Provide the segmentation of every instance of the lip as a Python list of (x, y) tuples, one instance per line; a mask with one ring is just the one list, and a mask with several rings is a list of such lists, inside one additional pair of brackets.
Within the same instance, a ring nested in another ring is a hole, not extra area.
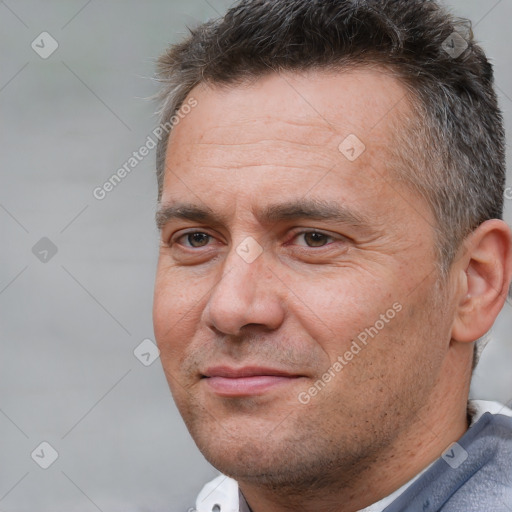
[(295, 382), (304, 375), (293, 374), (284, 370), (272, 368), (250, 366), (239, 368), (234, 368), (225, 366), (209, 367), (202, 376), (202, 379), (209, 388), (215, 393), (220, 396), (229, 397), (238, 397), (256, 395), (261, 395), (270, 391), (277, 387)]

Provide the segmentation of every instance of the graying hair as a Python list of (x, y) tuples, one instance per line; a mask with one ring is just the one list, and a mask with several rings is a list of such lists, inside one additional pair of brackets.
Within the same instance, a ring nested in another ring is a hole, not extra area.
[[(162, 124), (167, 122), (179, 109), (194, 87), (202, 83), (217, 86), (235, 86), (270, 73), (316, 69), (341, 69), (369, 65), (388, 70), (405, 86), (410, 107), (410, 113), (402, 115), (394, 134), (397, 142), (392, 149), (393, 157), (386, 165), (424, 197), (434, 215), (440, 276), (446, 277), (464, 238), (485, 220), (502, 217), (505, 185), (505, 139), (502, 115), (498, 107), (492, 68), (482, 49), (474, 40), (469, 21), (454, 17), (434, 0), (242, 0), (229, 9), (224, 17), (207, 22), (194, 29), (184, 41), (170, 47), (158, 62), (158, 79), (162, 82), (160, 115)], [(168, 134), (157, 145), (158, 198), (161, 199)]]

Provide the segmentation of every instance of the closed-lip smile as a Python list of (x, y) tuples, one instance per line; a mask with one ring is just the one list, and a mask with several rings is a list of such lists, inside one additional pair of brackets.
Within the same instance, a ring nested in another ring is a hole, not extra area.
[(291, 383), (304, 376), (284, 370), (274, 368), (254, 366), (249, 366), (237, 368), (226, 366), (217, 366), (207, 368), (202, 375), (202, 379), (215, 394), (226, 397), (238, 397), (256, 395), (261, 395), (272, 390), (275, 387)]

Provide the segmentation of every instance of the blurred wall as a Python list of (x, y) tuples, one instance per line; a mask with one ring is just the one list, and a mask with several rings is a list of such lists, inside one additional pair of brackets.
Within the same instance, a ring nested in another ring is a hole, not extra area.
[[(151, 80), (155, 60), (168, 44), (183, 38), (187, 27), (223, 12), (229, 3), (216, 0), (163, 1), (7, 0), (0, 2), (0, 75), (1, 151), (0, 226), (2, 237), (0, 276), (0, 461), (0, 511), (183, 511), (193, 505), (195, 493), (217, 473), (204, 460), (190, 438), (173, 403), (158, 359), (154, 355), (151, 307), (158, 238), (153, 219), (155, 207), (154, 150), (134, 165), (117, 186), (103, 195), (95, 191), (144, 144), (157, 123), (152, 102), (146, 99), (157, 91)], [(512, 68), (510, 64), (512, 1), (451, 0), (452, 10), (473, 20), (477, 37), (495, 63), (496, 80), (510, 140), (512, 133)], [(474, 377), (473, 396), (509, 402), (512, 398), (511, 310), (506, 305)], [(511, 211), (508, 200), (507, 220)]]

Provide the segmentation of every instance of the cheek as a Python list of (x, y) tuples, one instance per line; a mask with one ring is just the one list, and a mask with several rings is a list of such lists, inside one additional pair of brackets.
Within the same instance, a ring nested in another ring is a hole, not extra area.
[(350, 275), (354, 273), (351, 268), (344, 272), (340, 272), (338, 276), (306, 276), (302, 279), (287, 280), (294, 295), (294, 315), (299, 318), (303, 328), (311, 334), (329, 356), (331, 360), (344, 352), (353, 340), (368, 327), (372, 326), (379, 319), (379, 315), (392, 308), (393, 302), (389, 294), (383, 289), (383, 284), (367, 279), (366, 281)]
[(205, 293), (197, 289), (197, 284), (189, 284), (192, 280), (182, 280), (177, 274), (170, 271), (163, 272), (159, 269), (156, 279), (153, 306), (153, 323), (156, 340), (162, 356), (162, 362), (174, 361), (173, 365), (180, 359), (180, 355), (194, 334), (197, 327), (201, 304), (198, 299)]

